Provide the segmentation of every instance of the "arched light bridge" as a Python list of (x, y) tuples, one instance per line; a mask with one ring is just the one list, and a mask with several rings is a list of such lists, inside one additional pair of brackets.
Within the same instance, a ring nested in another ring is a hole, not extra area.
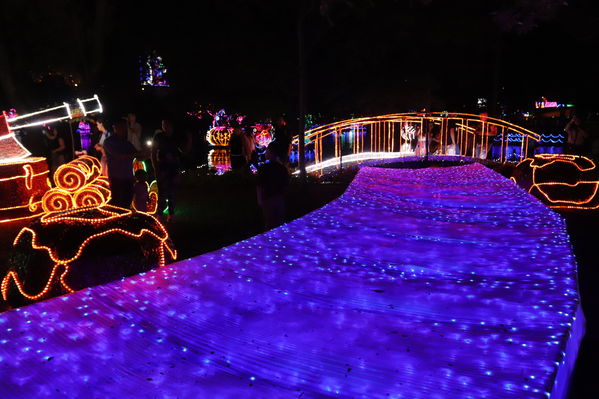
[[(431, 154), (468, 156), (481, 159), (493, 158), (501, 162), (512, 161), (517, 162), (525, 158), (532, 144), (540, 140), (541, 135), (523, 127), (503, 120), (483, 115), (460, 113), (435, 112), (433, 113), (401, 113), (351, 119), (335, 122), (310, 129), (305, 132), (305, 142), (308, 164), (306, 168), (308, 172), (343, 163), (374, 159), (394, 158), (402, 156)], [(293, 139), (294, 148), (298, 146), (298, 136)]]

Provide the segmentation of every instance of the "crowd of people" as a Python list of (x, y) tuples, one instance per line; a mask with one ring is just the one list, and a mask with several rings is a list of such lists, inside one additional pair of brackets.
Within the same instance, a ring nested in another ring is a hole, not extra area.
[[(46, 156), (51, 175), (61, 166), (79, 155), (92, 155), (100, 161), (102, 175), (108, 179), (112, 193), (110, 205), (146, 212), (150, 201), (148, 191), (148, 182), (151, 178), (157, 181), (158, 200), (156, 215), (165, 222), (174, 221), (177, 210), (177, 193), (183, 170), (187, 169), (189, 158), (194, 157), (191, 141), (191, 131), (165, 117), (150, 137), (144, 136), (144, 130), (135, 113), (130, 112), (126, 116), (112, 120), (103, 115), (94, 116), (86, 120), (91, 129), (91, 146), (85, 151), (74, 150), (73, 133), (69, 134), (67, 124), (57, 124), (42, 127), (44, 149), (37, 150), (37, 155)], [(254, 176), (257, 202), (262, 210), (264, 228), (269, 229), (284, 223), (285, 214), (285, 195), (290, 177), (288, 165), (291, 148), (291, 136), (285, 120), (281, 115), (273, 124), (277, 138), (266, 147), (257, 146), (251, 127), (238, 121), (232, 121), (233, 130), (229, 146), (232, 172)]]
[(95, 155), (100, 159), (102, 166), (102, 172), (108, 179), (112, 193), (111, 204), (123, 208), (134, 208), (139, 211), (147, 211), (149, 200), (146, 165), (150, 167), (158, 185), (158, 206), (156, 210), (157, 216), (169, 222), (173, 220), (176, 210), (177, 187), (180, 180), (180, 175), (183, 168), (183, 153), (189, 150), (189, 145), (175, 133), (175, 125), (171, 119), (162, 119), (160, 129), (155, 130), (149, 148), (142, 146), (142, 126), (137, 120), (136, 113), (130, 113), (125, 117), (112, 123), (100, 118), (94, 120), (95, 125), (98, 132), (98, 141), (94, 144)]
[[(98, 158), (102, 166), (101, 174), (108, 178), (112, 193), (111, 204), (124, 208), (133, 208), (140, 211), (147, 211), (149, 202), (148, 179), (152, 176), (156, 179), (158, 188), (158, 203), (156, 214), (168, 222), (174, 220), (177, 209), (177, 192), (182, 172), (186, 167), (185, 158), (192, 153), (190, 132), (165, 117), (148, 142), (144, 143), (143, 129), (134, 111), (116, 120), (110, 120), (101, 115), (88, 120), (91, 124), (93, 133), (92, 146), (87, 153)], [(230, 120), (232, 131), (229, 143), (232, 172), (255, 176), (257, 204), (261, 207), (265, 228), (270, 229), (283, 223), (285, 216), (285, 195), (290, 180), (289, 165), (292, 136), (282, 115), (272, 121), (276, 139), (265, 148), (257, 144), (252, 127), (244, 123), (243, 118)], [(60, 124), (42, 127), (44, 152), (36, 154), (46, 156), (51, 174), (75, 156), (72, 140)], [(563, 152), (596, 157), (599, 153), (599, 139), (589, 134), (586, 124), (574, 114), (563, 128), (566, 135)], [(412, 140), (413, 144), (426, 143), (431, 154), (439, 147), (439, 126), (431, 124), (426, 126), (428, 141)], [(448, 147), (457, 146), (454, 130), (450, 129)], [(419, 132), (412, 132), (413, 139)], [(491, 136), (497, 132), (490, 131)]]

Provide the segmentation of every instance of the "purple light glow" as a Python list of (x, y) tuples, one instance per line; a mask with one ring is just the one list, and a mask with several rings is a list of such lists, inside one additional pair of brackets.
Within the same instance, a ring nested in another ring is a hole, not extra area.
[(305, 217), (229, 247), (127, 279), (0, 314), (0, 397), (39, 398), (62, 394), (67, 397), (256, 398), (336, 397), (353, 398), (563, 398), (584, 328), (576, 280), (576, 266), (563, 219), (507, 179), (478, 164), (455, 167), (419, 169), (362, 168), (343, 196)]

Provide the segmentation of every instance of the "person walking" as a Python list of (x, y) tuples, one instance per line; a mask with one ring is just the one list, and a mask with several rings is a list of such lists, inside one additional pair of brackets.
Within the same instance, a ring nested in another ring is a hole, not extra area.
[(180, 174), (182, 167), (181, 157), (182, 153), (176, 141), (174, 126), (172, 121), (166, 119), (162, 121), (162, 129), (155, 134), (153, 139), (152, 148), (151, 159), (158, 185), (158, 200), (157, 215), (161, 217), (168, 204), (168, 211), (167, 222), (173, 221), (175, 216), (177, 191), (180, 179)]
[(125, 121), (121, 120), (116, 123), (114, 127), (114, 133), (104, 141), (103, 149), (106, 155), (107, 163), (108, 176), (112, 197), (109, 203), (115, 206), (128, 209), (132, 206), (134, 179), (132, 161), (139, 154), (131, 143), (127, 140), (127, 125)]

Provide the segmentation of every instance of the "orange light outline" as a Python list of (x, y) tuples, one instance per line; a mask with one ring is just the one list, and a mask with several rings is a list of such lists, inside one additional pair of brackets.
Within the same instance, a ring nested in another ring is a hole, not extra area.
[[(555, 209), (598, 209), (599, 205), (593, 206), (580, 206), (589, 203), (595, 198), (599, 189), (599, 180), (584, 181), (579, 181), (573, 184), (561, 182), (547, 182), (537, 183), (536, 178), (537, 169), (542, 169), (557, 162), (572, 164), (580, 171), (587, 172), (595, 169), (596, 165), (592, 160), (584, 156), (569, 154), (538, 154), (533, 158), (527, 158), (516, 165), (516, 167), (528, 160), (532, 169), (532, 184), (528, 191), (530, 194), (535, 187), (549, 203), (548, 206)], [(581, 184), (594, 184), (593, 194), (582, 200), (555, 200), (540, 187), (543, 186), (560, 186), (575, 187)], [(573, 160), (580, 159), (588, 162), (591, 166), (587, 168), (580, 166)], [(536, 162), (538, 158), (551, 161), (541, 165)]]
[[(84, 240), (73, 257), (63, 260), (60, 259), (53, 253), (51, 248), (43, 245), (38, 245), (36, 232), (28, 227), (23, 227), (13, 241), (13, 247), (17, 243), (23, 234), (28, 231), (31, 235), (31, 245), (34, 250), (45, 250), (49, 257), (54, 263), (53, 269), (45, 286), (40, 293), (32, 295), (25, 292), (17, 274), (13, 271), (9, 271), (3, 279), (0, 289), (2, 290), (2, 296), (5, 301), (7, 300), (10, 281), (13, 280), (18, 290), (22, 296), (31, 300), (36, 300), (41, 298), (51, 289), (52, 283), (57, 269), (61, 264), (66, 268), (60, 277), (60, 283), (68, 292), (75, 292), (65, 281), (66, 276), (69, 270), (69, 265), (80, 257), (88, 243), (94, 239), (100, 237), (115, 233), (138, 239), (147, 234), (157, 239), (161, 244), (158, 248), (159, 254), (158, 266), (162, 267), (166, 265), (165, 251), (165, 247), (173, 259), (177, 259), (177, 251), (168, 244), (169, 237), (163, 225), (160, 223), (151, 215), (144, 213), (153, 219), (162, 232), (162, 236), (142, 227), (139, 233), (132, 233), (123, 229), (115, 228), (91, 235)], [(89, 219), (69, 216), (69, 214), (79, 211), (86, 208), (73, 209), (65, 212), (50, 214), (44, 214), (40, 220), (41, 224), (46, 224), (58, 221), (68, 221), (83, 222), (94, 224), (105, 222), (121, 217), (131, 215), (134, 211), (109, 205), (105, 207), (92, 207), (89, 209), (96, 209), (103, 213), (107, 214), (108, 218), (101, 218)]]

